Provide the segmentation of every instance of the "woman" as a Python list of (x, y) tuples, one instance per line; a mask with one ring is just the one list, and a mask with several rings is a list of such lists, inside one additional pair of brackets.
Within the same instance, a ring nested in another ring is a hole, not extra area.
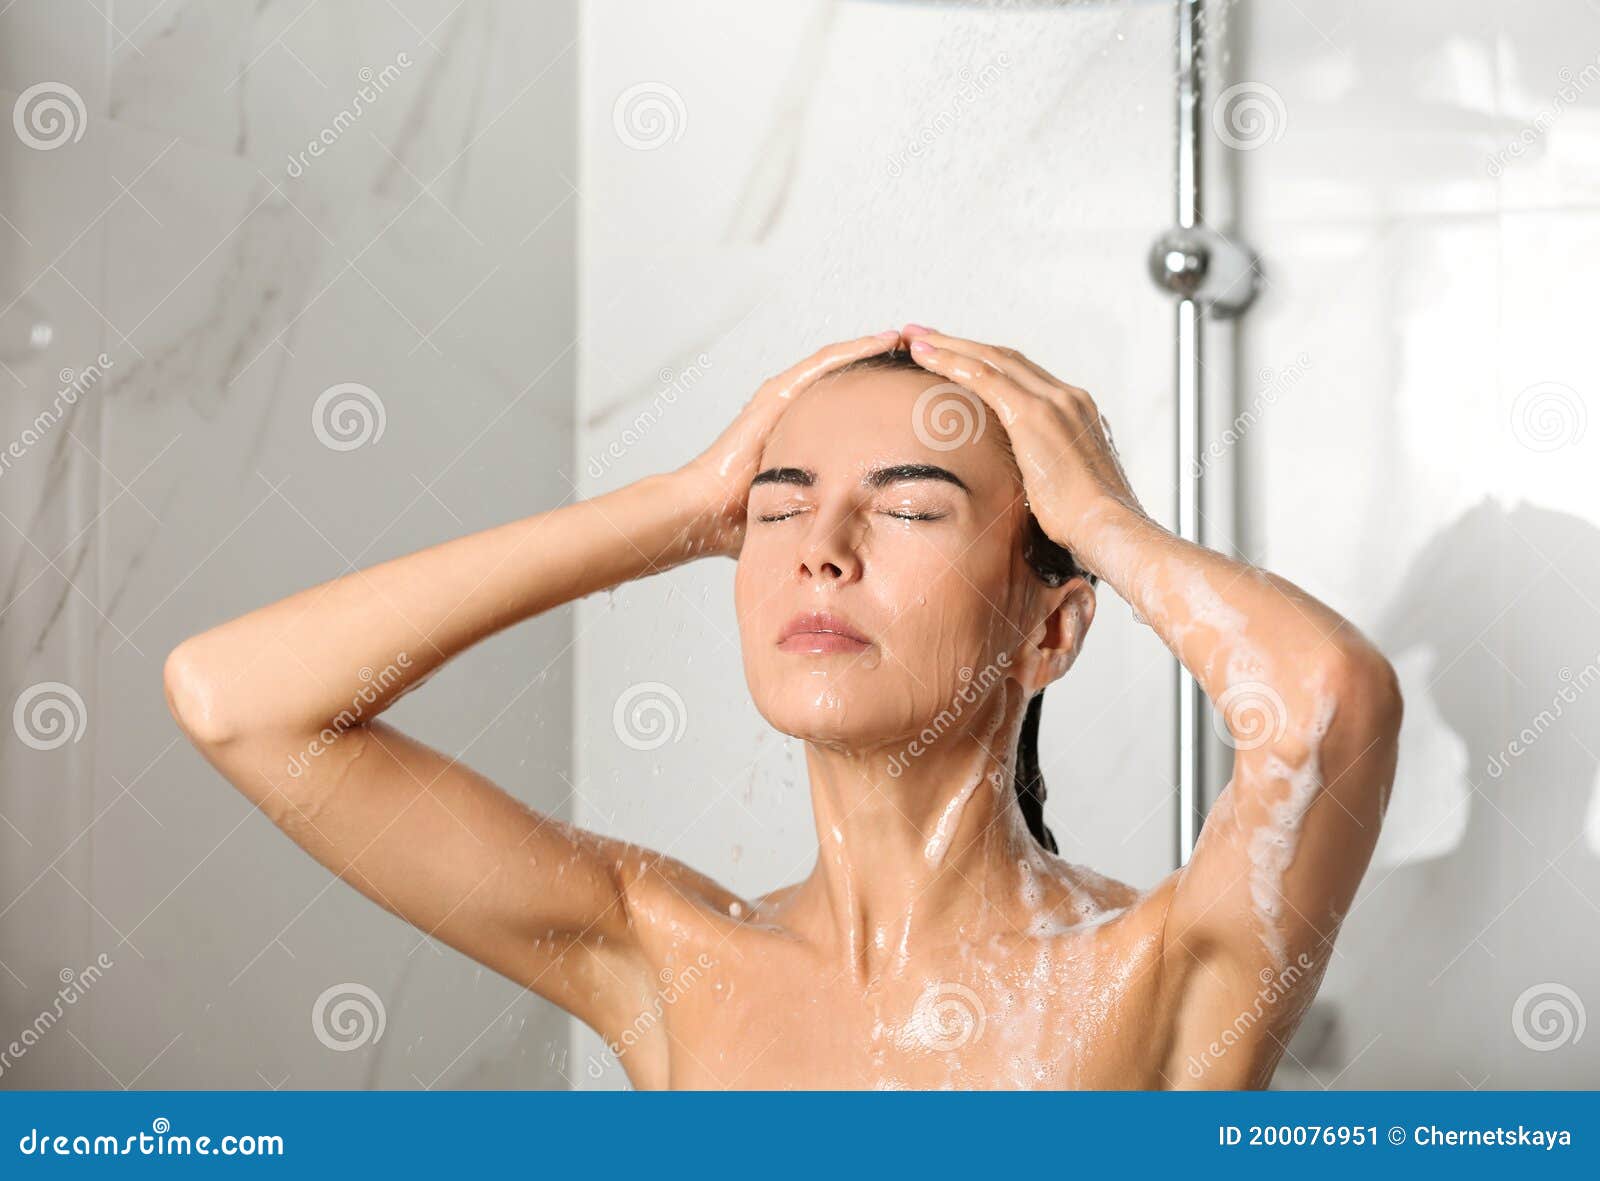
[[(1351, 624), (1288, 582), (1171, 536), (1139, 509), (1091, 398), (1013, 352), (911, 326), (828, 347), (765, 385), (710, 449), (680, 470), (332, 580), (187, 640), (168, 659), (165, 684), (175, 717), (204, 755), (300, 846), (382, 906), (580, 1017), (616, 1050), (636, 1087), (1263, 1087), (1316, 987), (1376, 839), (1394, 769), (1401, 704), (1392, 668)], [(745, 900), (671, 858), (534, 813), (475, 773), (374, 719), (377, 713), (466, 647), (558, 604), (707, 555), (737, 556), (736, 599), (747, 683), (764, 718), (805, 745), (820, 852), (804, 881)], [(1196, 675), (1235, 740), (1235, 767), (1188, 864), (1143, 893), (1052, 856), (1033, 744), (1040, 692), (1074, 664), (1095, 614), (1095, 577), (1114, 588)]]

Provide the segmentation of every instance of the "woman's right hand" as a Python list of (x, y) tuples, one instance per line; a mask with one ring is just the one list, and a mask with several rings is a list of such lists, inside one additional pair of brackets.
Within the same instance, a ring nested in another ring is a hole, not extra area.
[(823, 376), (860, 359), (892, 350), (901, 339), (898, 329), (827, 345), (791, 368), (763, 382), (747, 405), (709, 448), (673, 474), (690, 492), (690, 502), (697, 514), (694, 537), (699, 554), (737, 557), (743, 543), (749, 486), (757, 473), (767, 438), (784, 411), (802, 391)]

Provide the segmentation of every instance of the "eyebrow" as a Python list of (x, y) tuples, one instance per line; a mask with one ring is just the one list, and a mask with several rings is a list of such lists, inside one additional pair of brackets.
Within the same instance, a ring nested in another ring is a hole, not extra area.
[(971, 490), (964, 481), (952, 471), (936, 465), (917, 463), (906, 463), (875, 469), (867, 474), (863, 482), (873, 488), (882, 488), (895, 483), (924, 480), (936, 480), (951, 483), (970, 494)]
[(790, 467), (768, 468), (758, 474), (751, 482), (751, 488), (766, 484), (796, 485), (809, 487), (815, 483), (815, 473), (810, 470)]
[[(925, 480), (935, 480), (950, 483), (971, 494), (971, 490), (965, 482), (953, 472), (937, 465), (918, 463), (904, 463), (873, 469), (863, 477), (862, 483), (870, 488), (879, 489), (898, 483)], [(765, 484), (782, 484), (809, 487), (816, 483), (816, 474), (809, 469), (786, 467), (777, 467), (763, 470), (751, 481), (751, 488)]]

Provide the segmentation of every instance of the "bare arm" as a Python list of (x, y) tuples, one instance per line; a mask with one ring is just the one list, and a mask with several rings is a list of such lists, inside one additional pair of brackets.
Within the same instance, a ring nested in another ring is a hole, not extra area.
[[(1374, 851), (1395, 771), (1402, 704), (1393, 669), (1353, 625), (1295, 585), (1274, 575), (1179, 539), (1124, 505), (1108, 501), (1091, 514), (1083, 535), (1084, 556), (1154, 629), (1201, 684), (1235, 748), (1231, 778), (1209, 813), (1189, 861), (1155, 891), (1166, 900), (1164, 947), (1177, 1001), (1169, 1077), (1205, 1085), (1264, 1087), (1323, 976), (1339, 929)], [(1228, 1030), (1237, 1035), (1242, 1014), (1248, 1027), (1232, 1057), (1207, 1056)]]
[(748, 458), (797, 391), (821, 373), (889, 345), (877, 337), (830, 347), (765, 385), (707, 453), (672, 474), (653, 476), (613, 492), (447, 542), (313, 587), (195, 636), (170, 653), (164, 674), (169, 704), (182, 729), (213, 765), (304, 850), (372, 899), (413, 924), (562, 1006), (605, 1032), (631, 1012), (650, 969), (641, 962), (628, 904), (630, 886), (647, 872), (671, 876), (688, 892), (725, 896), (715, 884), (657, 853), (587, 832), (529, 809), (483, 777), (377, 720), (382, 711), (455, 655), (510, 626), (571, 600), (706, 555), (738, 552)]
[(1281, 971), (1303, 953), (1322, 960), (1371, 857), (1393, 779), (1402, 702), (1389, 662), (1348, 621), (1286, 579), (1182, 540), (1125, 505), (1108, 501), (1091, 513), (1083, 534), (1082, 557), (1113, 586), (1179, 657), (1211, 700), (1235, 750), (1231, 779), (1213, 808), (1189, 863), (1175, 875), (1167, 931), (1170, 951), (1229, 966), (1248, 979), (1265, 969)]
[(692, 555), (675, 487), (662, 475), (599, 497), (451, 541), (305, 590), (185, 641), (168, 658), (165, 680), (171, 707), (183, 730), (219, 771), (313, 857), (388, 910), (588, 1019), (631, 973), (624, 889), (645, 853), (538, 814), (466, 767), (376, 720), (384, 709), (453, 656), (490, 635), (566, 601), (679, 563)]
[[(1188, 862), (1152, 893), (1166, 900), (1165, 957), (1184, 999), (1176, 1041), (1211, 1042), (1271, 979), (1294, 995), (1263, 1023), (1262, 1030), (1292, 1030), (1326, 963), (1334, 937), (1373, 852), (1394, 774), (1402, 704), (1392, 667), (1354, 626), (1306, 592), (1277, 576), (1177, 538), (1144, 515), (1123, 475), (1098, 410), (1086, 392), (1060, 382), (1016, 352), (929, 333), (930, 352), (912, 348), (927, 368), (968, 386), (994, 408), (1011, 433), (1032, 507), (1043, 528), (1122, 595), (1195, 676), (1228, 730), (1235, 753), (1233, 771)], [(1269, 1073), (1275, 1048), (1267, 1041), (1257, 1058)]]

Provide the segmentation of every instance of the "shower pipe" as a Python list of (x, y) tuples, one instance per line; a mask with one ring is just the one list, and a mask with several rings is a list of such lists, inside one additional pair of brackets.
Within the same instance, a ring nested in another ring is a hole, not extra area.
[[(1206, 224), (1204, 219), (1203, 120), (1205, 23), (1205, 0), (1176, 0), (1176, 100), (1177, 128), (1175, 225), (1157, 238), (1147, 257), (1148, 270), (1157, 285), (1175, 295), (1176, 524), (1179, 537), (1204, 545), (1203, 482), (1204, 388), (1202, 346), (1206, 320), (1232, 320), (1250, 307), (1260, 287), (1260, 262), (1252, 250)], [(1195, 844), (1208, 802), (1206, 785), (1208, 703), (1196, 680), (1175, 659), (1174, 678), (1177, 719), (1175, 861), (1185, 865)], [(1045, 7), (1065, 7), (1064, 0), (1031, 0)]]
[[(1204, 0), (1176, 0), (1176, 224), (1150, 248), (1149, 271), (1158, 285), (1178, 296), (1175, 307), (1175, 442), (1176, 532), (1185, 540), (1204, 545), (1203, 480), (1205, 468), (1202, 459), (1205, 412), (1203, 349), (1205, 319), (1229, 320), (1245, 312), (1257, 293), (1260, 274), (1255, 254), (1204, 223), (1203, 115), (1205, 49)], [(1175, 658), (1174, 677), (1177, 722), (1175, 860), (1181, 867), (1192, 852), (1207, 806), (1207, 701), (1196, 679)]]

